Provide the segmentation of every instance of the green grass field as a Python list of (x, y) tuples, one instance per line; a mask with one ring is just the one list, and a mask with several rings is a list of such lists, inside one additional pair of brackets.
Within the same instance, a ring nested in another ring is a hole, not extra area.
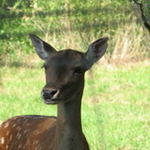
[[(104, 65), (104, 66), (96, 64), (93, 69), (86, 74), (86, 81), (83, 99), (82, 115), (83, 127), (84, 132), (90, 144), (91, 150), (150, 150), (150, 63), (146, 62), (141, 62), (136, 64), (127, 64), (118, 66), (114, 65)], [(37, 62), (30, 65), (26, 64), (4, 65), (1, 64), (0, 69), (0, 120), (4, 121), (5, 120), (10, 117), (18, 115), (34, 114), (43, 115), (56, 115), (56, 106), (45, 105), (42, 100), (40, 94), (41, 90), (45, 83), (44, 71), (41, 67), (41, 63)]]

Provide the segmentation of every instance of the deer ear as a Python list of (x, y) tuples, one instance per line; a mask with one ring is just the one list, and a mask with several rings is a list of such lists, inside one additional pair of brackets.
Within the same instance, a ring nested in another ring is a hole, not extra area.
[(101, 58), (104, 54), (108, 46), (108, 42), (107, 44), (108, 38), (106, 37), (104, 38), (102, 38), (97, 40), (90, 45), (87, 52), (85, 54), (86, 56), (85, 57), (86, 61), (87, 69), (90, 69), (91, 66)]
[(51, 46), (47, 43), (45, 42), (35, 35), (31, 34), (29, 34), (30, 40), (31, 38), (32, 43), (34, 46), (39, 57), (44, 60), (48, 59), (51, 53), (56, 52), (56, 50)]

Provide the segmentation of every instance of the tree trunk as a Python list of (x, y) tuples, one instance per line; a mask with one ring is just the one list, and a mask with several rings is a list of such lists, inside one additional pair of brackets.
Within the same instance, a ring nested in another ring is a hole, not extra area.
[(150, 0), (132, 0), (136, 7), (139, 13), (143, 23), (144, 26), (148, 31), (150, 35)]

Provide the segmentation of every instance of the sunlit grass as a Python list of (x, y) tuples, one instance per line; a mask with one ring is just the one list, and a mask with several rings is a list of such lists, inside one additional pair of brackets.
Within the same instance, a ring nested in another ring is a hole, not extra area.
[[(86, 74), (86, 80), (84, 93), (83, 100), (82, 112), (83, 128), (92, 150), (149, 150), (150, 146), (150, 118), (149, 120), (150, 112), (150, 68), (148, 63), (141, 62), (135, 65), (117, 66), (104, 65), (106, 66), (95, 65), (93, 69)], [(0, 120), (5, 120), (10, 117), (18, 115), (34, 114), (43, 115), (56, 115), (56, 106), (49, 106), (44, 104), (41, 98), (40, 94), (41, 90), (45, 83), (44, 72), (41, 68), (39, 63), (35, 63), (35, 65), (27, 67), (17, 67), (1, 66), (0, 71)]]

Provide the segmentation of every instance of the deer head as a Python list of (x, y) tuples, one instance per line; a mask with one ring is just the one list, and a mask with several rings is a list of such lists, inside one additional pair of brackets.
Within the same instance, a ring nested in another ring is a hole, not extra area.
[(106, 50), (108, 45), (107, 43), (108, 39), (107, 37), (97, 40), (91, 44), (90, 44), (87, 52), (86, 53), (80, 52), (75, 50), (67, 49), (60, 51), (58, 51), (50, 45), (42, 40), (38, 37), (36, 35), (30, 34), (30, 38), (35, 48), (38, 55), (41, 59), (45, 61), (44, 65), (42, 66), (45, 68), (46, 78), (46, 84), (42, 90), (42, 99), (43, 97), (45, 103), (48, 104), (52, 104), (65, 103), (72, 100), (73, 99), (78, 95), (80, 98), (82, 95), (84, 84), (84, 75), (86, 71), (90, 69), (92, 65), (100, 59), (104, 54)]

